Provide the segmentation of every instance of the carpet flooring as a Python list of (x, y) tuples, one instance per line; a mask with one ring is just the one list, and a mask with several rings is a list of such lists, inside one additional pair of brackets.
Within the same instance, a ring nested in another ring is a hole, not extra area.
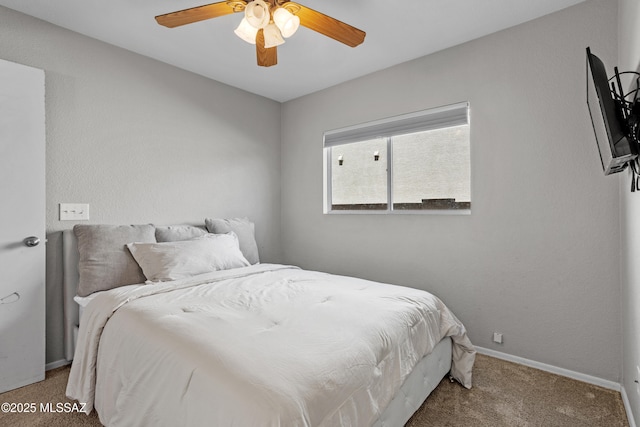
[[(543, 427), (601, 427), (629, 426), (620, 393), (535, 369), (479, 354), (474, 369), (474, 387), (469, 391), (445, 378), (408, 422), (405, 427), (447, 426), (498, 427), (538, 426)], [(101, 425), (94, 411), (91, 415), (64, 411), (72, 402), (64, 396), (69, 367), (62, 367), (47, 372), (45, 381), (8, 392), (0, 394), (0, 403), (23, 404), (36, 403), (36, 413), (0, 413), (0, 426), (30, 427), (34, 426), (59, 427), (96, 426)], [(62, 412), (42, 411), (40, 406), (48, 404), (55, 410), (59, 405)]]
[(629, 425), (620, 392), (618, 392), (525, 366), (483, 355), (477, 355), (473, 373), (473, 389), (467, 390), (445, 378), (432, 393), (405, 426), (410, 427), (439, 426), (511, 427), (616, 427)]

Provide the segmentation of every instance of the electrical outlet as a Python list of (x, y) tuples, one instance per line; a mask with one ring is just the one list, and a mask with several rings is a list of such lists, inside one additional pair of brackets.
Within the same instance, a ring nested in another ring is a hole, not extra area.
[(67, 203), (60, 203), (59, 207), (60, 211), (60, 221), (67, 220), (75, 221), (82, 220), (89, 220), (89, 204)]
[(493, 335), (493, 342), (496, 343), (502, 344), (503, 342), (503, 334), (498, 332), (494, 332)]

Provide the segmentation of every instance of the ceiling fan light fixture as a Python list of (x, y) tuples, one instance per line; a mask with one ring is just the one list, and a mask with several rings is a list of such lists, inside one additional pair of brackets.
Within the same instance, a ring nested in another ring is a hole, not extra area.
[(269, 24), (271, 18), (268, 5), (265, 1), (261, 0), (255, 0), (247, 4), (245, 8), (245, 18), (249, 24), (257, 29), (264, 28)]
[(302, 26), (351, 47), (355, 47), (364, 42), (366, 33), (350, 25), (324, 14), (290, 0), (220, 0), (214, 3), (207, 4), (164, 14), (155, 17), (157, 23), (167, 28), (171, 28), (219, 17), (243, 12), (243, 18), (234, 32), (242, 39), (255, 46), (257, 61), (258, 66), (269, 67), (277, 64), (277, 47), (285, 42), (284, 38), (290, 37)]
[(234, 31), (234, 33), (243, 40), (251, 44), (256, 44), (256, 36), (259, 28), (256, 28), (249, 23), (246, 18), (243, 18), (240, 23), (238, 27)]
[(296, 32), (299, 27), (300, 23), (300, 18), (294, 15), (289, 11), (283, 7), (279, 7), (273, 14), (273, 20), (276, 25), (279, 29), (283, 37), (287, 38), (291, 36)]
[(263, 31), (264, 31), (265, 48), (270, 48), (278, 46), (285, 42), (277, 26), (272, 22), (265, 27)]

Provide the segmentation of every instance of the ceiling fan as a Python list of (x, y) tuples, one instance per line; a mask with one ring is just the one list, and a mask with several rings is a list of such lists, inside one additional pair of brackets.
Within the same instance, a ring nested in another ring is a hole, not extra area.
[(165, 27), (172, 28), (200, 21), (240, 12), (244, 12), (244, 17), (235, 32), (242, 39), (256, 46), (257, 62), (259, 66), (269, 67), (277, 64), (277, 46), (284, 43), (284, 39), (293, 35), (300, 25), (334, 39), (351, 47), (355, 47), (363, 42), (366, 34), (365, 32), (336, 19), (294, 2), (287, 0), (227, 0), (219, 2), (164, 14), (155, 17), (156, 21)]

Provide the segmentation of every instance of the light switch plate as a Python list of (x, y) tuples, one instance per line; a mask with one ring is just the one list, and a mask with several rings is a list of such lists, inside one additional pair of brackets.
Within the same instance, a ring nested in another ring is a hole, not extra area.
[(82, 220), (89, 220), (89, 204), (69, 203), (60, 203), (60, 221), (69, 220), (75, 221)]

